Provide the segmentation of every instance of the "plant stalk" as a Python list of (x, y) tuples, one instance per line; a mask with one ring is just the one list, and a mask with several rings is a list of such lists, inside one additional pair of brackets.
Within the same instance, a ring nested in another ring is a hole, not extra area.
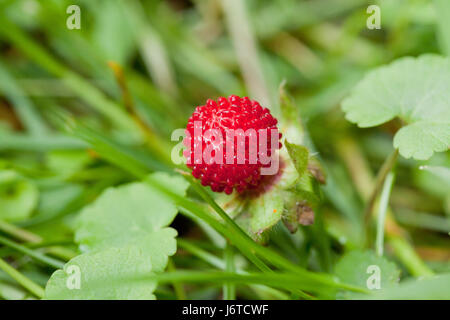
[(0, 243), (17, 251), (29, 256), (34, 259), (42, 263), (50, 266), (56, 269), (62, 269), (64, 266), (64, 262), (51, 258), (45, 255), (35, 251), (1, 236), (0, 237)]
[(377, 198), (383, 186), (387, 176), (391, 171), (395, 164), (399, 154), (398, 149), (395, 149), (388, 158), (387, 158), (378, 172), (374, 187), (370, 197), (369, 197), (364, 213), (364, 219), (366, 226), (369, 224), (372, 211), (375, 204)]
[[(233, 247), (229, 244), (227, 242), (224, 252), (224, 259), (226, 263), (226, 271), (232, 273), (236, 272), (235, 268), (234, 257)], [(235, 300), (236, 298), (236, 289), (235, 284), (226, 282), (223, 286), (223, 299), (226, 300)]]
[(376, 252), (379, 256), (383, 255), (384, 242), (384, 238), (385, 222), (389, 200), (389, 199), (394, 182), (395, 178), (395, 175), (393, 171), (388, 173), (388, 174), (384, 183), (378, 208), (378, 215), (377, 217), (378, 221), (377, 225), (376, 244)]
[(0, 269), (2, 270), (15, 280), (22, 286), (30, 292), (37, 297), (41, 299), (44, 297), (44, 289), (40, 286), (12, 267), (2, 259), (0, 257)]

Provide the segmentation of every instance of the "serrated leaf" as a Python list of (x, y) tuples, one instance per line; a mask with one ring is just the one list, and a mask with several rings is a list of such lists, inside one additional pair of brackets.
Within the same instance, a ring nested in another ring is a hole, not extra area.
[[(71, 260), (65, 268), (75, 263), (79, 266), (83, 274), (86, 290), (68, 292), (66, 282), (68, 275), (62, 270), (57, 271), (52, 277), (46, 289), (46, 297), (53, 299), (147, 299), (154, 298), (152, 294), (156, 284), (149, 282), (130, 282), (130, 277), (137, 277), (150, 272), (162, 272), (167, 265), (168, 257), (176, 252), (176, 231), (168, 226), (176, 216), (177, 210), (172, 201), (149, 184), (141, 182), (108, 189), (91, 205), (87, 207), (81, 212), (75, 236), (75, 240), (86, 253)], [(169, 186), (183, 197), (188, 186), (186, 181), (181, 177), (174, 177), (164, 173), (154, 173), (151, 177)], [(102, 273), (100, 268), (106, 269)]]
[(299, 178), (296, 182), (295, 186), (290, 190), (296, 194), (297, 198), (303, 200), (307, 202), (312, 206), (316, 206), (320, 200), (320, 190), (318, 187), (317, 183), (313, 180), (311, 176), (307, 175), (303, 175), (303, 176)]
[(301, 120), (299, 115), (299, 111), (293, 100), (289, 97), (284, 87), (285, 83), (282, 83), (279, 89), (280, 101), (280, 106), (282, 115), (280, 125), (281, 130), (286, 139), (296, 144), (301, 145), (304, 140), (304, 128)]
[[(94, 203), (83, 210), (80, 215), (78, 228), (75, 234), (75, 240), (83, 251), (90, 251), (99, 250), (110, 247), (120, 247), (130, 245), (138, 245), (145, 249), (152, 258), (153, 270), (163, 270), (167, 262), (167, 257), (175, 253), (176, 249), (175, 237), (177, 234), (175, 230), (167, 227), (176, 216), (177, 210), (175, 205), (161, 193), (145, 183), (133, 183), (121, 187), (106, 189)], [(177, 192), (183, 195), (187, 184), (181, 177), (174, 177), (161, 173), (155, 173), (154, 177), (170, 185)]]
[(265, 231), (275, 225), (281, 218), (283, 211), (284, 202), (282, 195), (282, 191), (278, 189), (274, 189), (269, 193), (264, 194), (250, 202), (248, 210), (251, 214), (250, 229), (253, 235), (259, 236)]
[(280, 150), (280, 156), (282, 165), (280, 175), (272, 181), (266, 191), (253, 197), (250, 196), (242, 209), (242, 214), (237, 217), (237, 221), (249, 234), (255, 241), (264, 242), (268, 239), (265, 233), (269, 230), (282, 219), (293, 233), (298, 227), (299, 215), (299, 206), (305, 205), (313, 208), (320, 200), (320, 191), (315, 181), (308, 171), (308, 165), (309, 153), (306, 147), (290, 143), (285, 141), (286, 149)]
[[(283, 144), (286, 148), (279, 149), (280, 165), (280, 173), (272, 182), (268, 183), (268, 188), (262, 188), (266, 191), (244, 200), (238, 198), (231, 201), (234, 205), (229, 206), (238, 210), (241, 214), (236, 217), (237, 222), (255, 241), (264, 242), (268, 239), (266, 233), (282, 219), (293, 233), (297, 228), (299, 219), (298, 211), (299, 205), (307, 205), (314, 206), (320, 200), (312, 176), (308, 173), (309, 152), (307, 148), (299, 143), (303, 142), (304, 130), (298, 115), (298, 110), (281, 86), (280, 91), (280, 102), (283, 115), (280, 125), (286, 138)], [(236, 211), (231, 216), (236, 215)], [(231, 209), (226, 211), (230, 213)]]
[(276, 224), (277, 224), (285, 213), (286, 202), (287, 196), (286, 191), (293, 187), (298, 177), (298, 174), (292, 161), (283, 160), (288, 158), (287, 152), (283, 149), (280, 152), (281, 166), (279, 175), (268, 179), (264, 192), (255, 194), (250, 194), (245, 200), (244, 205), (241, 210), (241, 215), (237, 217), (237, 221), (241, 226), (254, 240), (263, 243), (267, 240), (266, 232)]
[(388, 288), (397, 283), (400, 275), (400, 271), (394, 263), (389, 261), (385, 258), (377, 255), (371, 251), (351, 251), (342, 257), (340, 261), (336, 264), (335, 271), (336, 274), (342, 282), (366, 288), (369, 277), (374, 274), (375, 270), (379, 270), (380, 282), (380, 289)]
[(290, 158), (291, 158), (298, 173), (300, 177), (301, 176), (305, 173), (308, 167), (308, 162), (309, 152), (307, 148), (303, 146), (289, 143), (286, 139), (285, 141), (285, 145), (288, 151)]
[(7, 221), (22, 221), (30, 216), (37, 205), (38, 202), (39, 192), (36, 186), (31, 182), (20, 176), (17, 172), (10, 170), (2, 170), (0, 173), (0, 219)]
[(371, 127), (379, 125), (391, 120), (396, 117), (400, 118), (406, 125), (398, 131), (394, 138), (394, 146), (399, 149), (401, 155), (407, 158), (412, 157), (419, 160), (425, 160), (431, 157), (434, 152), (441, 152), (447, 150), (450, 143), (450, 60), (436, 55), (424, 55), (417, 58), (408, 57), (400, 59), (387, 66), (380, 67), (367, 74), (365, 78), (358, 83), (350, 96), (343, 101), (342, 106), (348, 120), (357, 124), (361, 127)]
[(120, 248), (111, 248), (96, 252), (83, 254), (72, 259), (65, 265), (64, 270), (58, 270), (52, 275), (47, 284), (45, 292), (45, 299), (73, 299), (77, 300), (100, 299), (155, 299), (153, 292), (156, 287), (156, 283), (145, 279), (133, 280), (133, 277), (137, 279), (141, 276), (148, 275), (152, 272), (152, 264), (150, 256), (143, 250), (136, 246), (128, 246)]
[[(397, 133), (394, 138), (394, 147), (399, 149), (400, 153), (406, 158), (412, 157), (418, 160), (425, 160), (431, 158), (434, 151), (438, 152), (442, 152), (447, 150), (450, 143), (450, 120), (446, 122), (442, 122), (420, 121), (402, 128)], [(450, 109), (450, 102), (447, 108)]]

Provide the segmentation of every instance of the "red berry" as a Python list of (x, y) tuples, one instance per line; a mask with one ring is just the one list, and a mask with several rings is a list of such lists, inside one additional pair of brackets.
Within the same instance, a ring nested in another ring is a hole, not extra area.
[[(274, 151), (282, 146), (279, 140), (281, 136), (278, 132), (276, 119), (271, 115), (269, 110), (260, 106), (258, 102), (251, 100), (247, 97), (241, 98), (232, 94), (228, 99), (221, 97), (216, 101), (209, 99), (205, 105), (197, 107), (187, 123), (186, 136), (184, 143), (188, 148), (184, 151), (184, 155), (187, 159), (187, 166), (192, 169), (192, 175), (201, 181), (202, 185), (211, 187), (212, 191), (219, 192), (232, 193), (233, 189), (240, 193), (246, 190), (258, 187), (261, 181), (261, 168), (271, 166), (267, 161)], [(262, 133), (266, 133), (267, 147), (264, 148), (264, 137)], [(212, 159), (204, 158), (204, 152), (211, 155)], [(272, 133), (276, 140), (272, 145)], [(259, 146), (261, 140), (262, 147)], [(227, 158), (227, 149), (229, 154)]]

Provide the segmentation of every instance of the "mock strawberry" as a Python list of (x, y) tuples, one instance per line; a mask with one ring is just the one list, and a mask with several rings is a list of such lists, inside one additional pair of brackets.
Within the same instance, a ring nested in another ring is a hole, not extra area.
[(187, 166), (192, 169), (192, 175), (201, 181), (202, 185), (211, 187), (212, 191), (230, 194), (234, 190), (240, 193), (246, 190), (257, 188), (261, 181), (261, 169), (269, 167), (277, 149), (281, 147), (279, 140), (281, 136), (278, 132), (276, 119), (272, 116), (267, 108), (263, 108), (258, 102), (251, 100), (247, 97), (242, 98), (233, 95), (228, 98), (221, 97), (216, 101), (209, 99), (206, 104), (197, 107), (187, 123), (185, 143), (186, 147), (184, 154), (187, 160)]

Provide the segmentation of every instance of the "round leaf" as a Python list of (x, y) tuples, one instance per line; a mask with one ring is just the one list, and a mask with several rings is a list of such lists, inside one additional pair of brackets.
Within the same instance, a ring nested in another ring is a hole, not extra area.
[(375, 268), (378, 268), (380, 279), (380, 290), (398, 283), (400, 271), (395, 264), (387, 260), (386, 258), (378, 256), (373, 251), (352, 251), (342, 257), (340, 261), (336, 264), (335, 271), (336, 274), (342, 282), (366, 288), (367, 286), (367, 282), (372, 273)]
[[(175, 230), (167, 227), (173, 220), (177, 213), (177, 208), (172, 202), (148, 184), (144, 183), (134, 183), (115, 188), (107, 189), (94, 203), (83, 210), (79, 219), (79, 226), (75, 234), (75, 239), (84, 251), (90, 251), (99, 250), (111, 247), (121, 247), (130, 245), (138, 245), (152, 257), (153, 270), (163, 270), (167, 263), (167, 257), (174, 254), (176, 250), (176, 243), (175, 238), (177, 234)], [(156, 174), (156, 176), (165, 183), (179, 186), (173, 188), (178, 192), (183, 192), (184, 180), (179, 177), (171, 177), (165, 174)]]
[(152, 266), (150, 257), (143, 251), (139, 248), (134, 246), (119, 248), (110, 248), (99, 252), (83, 254), (72, 259), (65, 265), (64, 270), (58, 270), (51, 277), (47, 284), (45, 292), (45, 299), (62, 300), (70, 299), (79, 300), (83, 300), (100, 299), (104, 300), (115, 299), (155, 299), (153, 292), (156, 287), (156, 282), (141, 278), (152, 273)]
[(406, 125), (398, 131), (394, 138), (394, 146), (399, 149), (401, 155), (407, 158), (413, 157), (418, 160), (425, 160), (431, 157), (434, 152), (441, 152), (447, 150), (450, 143), (450, 60), (436, 55), (426, 55), (416, 58), (409, 57), (400, 59), (387, 66), (380, 67), (367, 74), (365, 78), (358, 83), (349, 97), (343, 101), (342, 107), (348, 120), (362, 127), (371, 127), (380, 125), (398, 116)]

